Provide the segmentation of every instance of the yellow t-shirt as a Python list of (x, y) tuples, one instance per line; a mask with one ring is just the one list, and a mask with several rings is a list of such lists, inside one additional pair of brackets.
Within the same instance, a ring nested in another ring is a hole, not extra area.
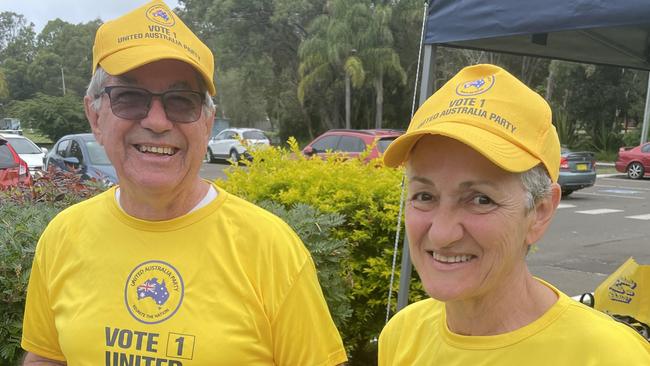
[(650, 344), (629, 327), (613, 320), (608, 316), (573, 300), (546, 282), (540, 281), (558, 294), (559, 300), (541, 317), (534, 322), (512, 332), (493, 336), (464, 336), (453, 333), (447, 328), (444, 304), (433, 299), (422, 300), (405, 308), (394, 316), (382, 331), (379, 340), (379, 366), (398, 365), (474, 366), (501, 365), (552, 366), (597, 366), (650, 365)]
[(317, 280), (314, 264), (302, 242), (285, 223), (273, 215), (216, 187), (219, 193), (217, 198), (202, 208), (176, 219), (159, 222), (144, 221), (128, 216), (117, 206), (114, 189), (65, 210), (52, 220), (38, 243), (28, 289), (22, 343), (24, 349), (50, 359), (66, 361), (70, 365), (160, 365), (169, 366), (192, 365), (334, 365), (347, 361), (340, 336), (333, 323)]

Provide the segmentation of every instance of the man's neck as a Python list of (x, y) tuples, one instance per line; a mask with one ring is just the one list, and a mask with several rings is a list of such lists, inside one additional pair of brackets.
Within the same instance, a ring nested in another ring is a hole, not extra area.
[(516, 330), (533, 322), (539, 318), (554, 305), (558, 298), (557, 294), (552, 290), (532, 277), (526, 268), (521, 274), (513, 279), (510, 284), (504, 285), (478, 298), (450, 302), (446, 302), (447, 325), (450, 330), (457, 334), (475, 336), (485, 336), (501, 334)]
[(119, 203), (123, 210), (129, 215), (143, 220), (154, 221), (161, 221), (173, 219), (181, 216), (191, 211), (205, 196), (209, 190), (210, 184), (198, 178), (190, 189), (180, 189), (164, 194), (156, 193), (155, 195), (145, 191), (135, 191), (124, 187), (120, 187)]

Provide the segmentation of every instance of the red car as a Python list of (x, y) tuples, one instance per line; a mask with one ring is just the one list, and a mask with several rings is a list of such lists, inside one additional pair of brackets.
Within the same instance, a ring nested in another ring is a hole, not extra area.
[(4, 189), (12, 186), (16, 186), (22, 184), (30, 185), (32, 182), (27, 163), (21, 159), (14, 149), (8, 143), (6, 139), (0, 137), (0, 189)]
[(334, 129), (326, 132), (319, 136), (310, 143), (302, 150), (303, 154), (310, 156), (317, 155), (325, 158), (328, 153), (340, 153), (349, 158), (353, 158), (357, 157), (376, 141), (377, 141), (365, 160), (368, 161), (379, 157), (386, 149), (389, 144), (404, 132), (399, 130), (383, 129), (356, 130), (348, 129)]
[(642, 179), (644, 175), (650, 173), (650, 142), (639, 146), (631, 148), (629, 147), (621, 147), (619, 150), (617, 159), (615, 163), (615, 167), (618, 172), (627, 173), (627, 176), (632, 179)]

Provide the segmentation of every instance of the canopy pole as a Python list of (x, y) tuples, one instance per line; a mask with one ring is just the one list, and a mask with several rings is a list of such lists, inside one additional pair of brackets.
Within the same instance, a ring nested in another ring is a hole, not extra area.
[[(433, 92), (436, 87), (436, 82), (435, 78), (436, 72), (436, 46), (427, 44), (424, 48), (424, 54), (422, 78), (420, 86), (419, 105), (421, 106)], [(409, 286), (412, 270), (412, 263), (410, 257), (408, 238), (406, 234), (404, 237), (402, 252), (399, 290), (397, 304), (397, 312), (408, 305)]]
[(641, 134), (640, 145), (644, 144), (647, 140), (648, 131), (650, 116), (650, 70), (648, 73), (648, 85), (646, 94), (646, 98), (644, 114), (642, 130)]

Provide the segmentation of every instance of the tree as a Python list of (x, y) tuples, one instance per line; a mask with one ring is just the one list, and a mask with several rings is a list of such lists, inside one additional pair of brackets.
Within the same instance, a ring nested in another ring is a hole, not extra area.
[(362, 46), (361, 57), (365, 64), (376, 94), (375, 104), (376, 108), (375, 117), (375, 128), (382, 128), (384, 95), (384, 76), (395, 77), (401, 85), (406, 83), (406, 75), (400, 61), (399, 56), (393, 48), (393, 37), (392, 32), (389, 26), (391, 21), (392, 14), (392, 10), (389, 5), (377, 4), (373, 4), (371, 7), (370, 25), (362, 37)]
[[(322, 103), (326, 101), (319, 97), (320, 91), (334, 87), (342, 74), (344, 78), (345, 92), (345, 128), (351, 128), (351, 87), (360, 88), (365, 80), (365, 72), (362, 60), (358, 55), (358, 50), (361, 46), (359, 35), (366, 26), (369, 15), (367, 3), (348, 0), (330, 1), (328, 8), (328, 13), (321, 15), (313, 21), (309, 28), (310, 36), (300, 45), (299, 54), (301, 62), (299, 68), (300, 82), (298, 86), (298, 98), (304, 105), (307, 94), (311, 94), (314, 99)], [(335, 122), (337, 113), (334, 112), (331, 120)], [(328, 123), (330, 128), (336, 127), (334, 123)]]
[(86, 132), (91, 132), (86, 119), (82, 100), (77, 96), (73, 94), (68, 94), (64, 96), (49, 96), (38, 92), (34, 98), (23, 101), (18, 101), (12, 104), (9, 109), (10, 114), (19, 118), (29, 126), (38, 129), (54, 141), (67, 134)]

